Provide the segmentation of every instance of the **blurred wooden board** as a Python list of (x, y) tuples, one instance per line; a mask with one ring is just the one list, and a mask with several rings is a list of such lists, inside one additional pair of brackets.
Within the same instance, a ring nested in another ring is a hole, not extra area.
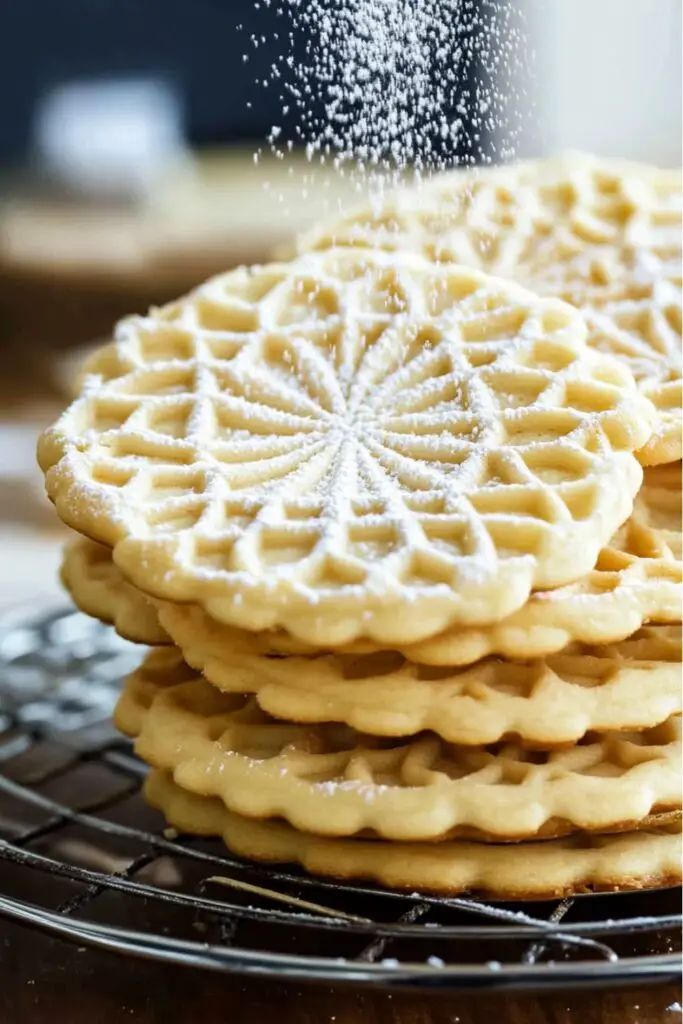
[(120, 206), (70, 201), (15, 186), (0, 196), (0, 345), (5, 363), (5, 377), (11, 372), (11, 390), (24, 390), (22, 383), (31, 372), (46, 387), (49, 353), (110, 333), (115, 321), (130, 313), (140, 313), (179, 296), (208, 277), (236, 265), (268, 261), (274, 251), (288, 245), (294, 235), (315, 219), (330, 215), (359, 197), (349, 182), (331, 171), (311, 167), (299, 153), (280, 161), (270, 155), (255, 163), (252, 151), (238, 149), (201, 154), (189, 170), (184, 166), (169, 168), (145, 204)]
[(252, 151), (243, 148), (203, 153), (187, 165), (169, 167), (146, 202), (122, 206), (70, 201), (50, 196), (9, 191), (0, 203), (0, 268), (16, 276), (78, 278), (83, 286), (102, 286), (104, 282), (139, 291), (156, 285), (161, 293), (172, 287), (180, 291), (214, 273), (238, 264), (267, 260), (271, 252), (315, 220), (332, 214), (360, 198), (348, 179), (331, 170), (308, 163), (302, 153), (294, 152), (281, 161), (268, 152), (256, 161)]

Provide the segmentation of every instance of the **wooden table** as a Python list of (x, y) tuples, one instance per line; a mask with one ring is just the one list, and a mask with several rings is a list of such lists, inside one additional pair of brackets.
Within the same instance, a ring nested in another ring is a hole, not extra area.
[(364, 993), (356, 989), (282, 985), (262, 980), (245, 981), (233, 977), (139, 961), (75, 947), (0, 920), (0, 1024), (118, 1024), (296, 1024), (504, 1024), (681, 1024), (680, 992), (671, 986), (626, 990), (576, 992), (560, 995), (500, 997), (419, 995), (396, 993)]

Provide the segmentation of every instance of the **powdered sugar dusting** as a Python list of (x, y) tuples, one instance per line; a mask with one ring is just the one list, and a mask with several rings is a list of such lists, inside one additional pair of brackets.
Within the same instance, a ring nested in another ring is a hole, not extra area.
[[(279, 20), (273, 39), (279, 51), (263, 86), (279, 89), (284, 122), (294, 111), (299, 116), (291, 138), (279, 123), (272, 126), (267, 143), (281, 159), (296, 145), (304, 145), (310, 161), (328, 162), (354, 176), (374, 194), (381, 194), (387, 184), (396, 184), (411, 167), (418, 176), (462, 163), (472, 164), (512, 158), (530, 108), (522, 84), (528, 79), (531, 54), (522, 13), (514, 5), (493, 0), (340, 0), (257, 0), (255, 8), (274, 8)], [(252, 53), (269, 40), (253, 34), (248, 45)]]
[[(46, 445), (43, 463), (60, 463), (48, 480), (65, 520), (116, 546), (117, 565), (140, 588), (175, 601), (199, 594), (216, 619), (260, 629), (279, 624), (288, 602), (309, 615), (303, 638), (319, 636), (332, 621), (342, 643), (353, 639), (355, 631), (391, 633), (400, 609), (402, 634), (417, 642), (460, 617), (483, 621), (495, 601), (499, 618), (524, 603), (538, 565), (557, 559), (591, 568), (600, 547), (627, 514), (638, 467), (601, 440), (598, 452), (585, 450), (606, 423), (621, 422), (615, 445), (623, 447), (625, 431), (646, 431), (620, 390), (593, 376), (596, 357), (589, 358), (570, 307), (553, 316), (538, 336), (539, 301), (527, 291), (497, 283), (492, 291), (480, 273), (401, 254), (344, 251), (312, 253), (290, 263), (254, 269), (248, 278), (233, 273), (202, 286), (157, 321), (132, 320), (121, 346), (136, 357), (124, 360), (118, 341), (102, 355), (103, 385), (67, 411)], [(568, 508), (563, 492), (578, 472), (593, 493), (603, 532)], [(522, 542), (508, 543), (500, 524), (526, 519)], [(434, 609), (432, 620), (410, 611), (428, 598)], [(443, 285), (438, 303), (429, 298), (436, 278)], [(589, 389), (576, 405), (578, 376)], [(551, 375), (547, 367), (560, 351), (560, 367)], [(599, 383), (599, 408), (589, 408)], [(562, 410), (573, 409), (572, 431)]]

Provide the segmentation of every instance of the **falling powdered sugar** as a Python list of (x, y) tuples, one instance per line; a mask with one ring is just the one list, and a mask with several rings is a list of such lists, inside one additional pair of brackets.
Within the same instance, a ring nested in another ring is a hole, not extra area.
[[(282, 125), (273, 125), (267, 139), (271, 149), (281, 158), (296, 145), (305, 145), (309, 161), (329, 162), (352, 176), (376, 198), (405, 177), (410, 168), (419, 181), (423, 174), (446, 169), (458, 163), (471, 164), (512, 158), (529, 109), (523, 87), (531, 57), (522, 16), (515, 6), (495, 0), (476, 3), (472, 0), (256, 0), (256, 8), (271, 8), (278, 18), (278, 30), (272, 37), (280, 50), (263, 85), (279, 88), (284, 123), (294, 110), (298, 119), (291, 139)], [(252, 47), (261, 47), (268, 37), (251, 36)]]

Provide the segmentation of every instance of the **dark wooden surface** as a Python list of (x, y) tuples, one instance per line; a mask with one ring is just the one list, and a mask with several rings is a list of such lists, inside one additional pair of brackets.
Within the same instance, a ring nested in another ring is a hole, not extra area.
[(228, 1024), (415, 1024), (681, 1024), (680, 992), (670, 986), (642, 989), (578, 992), (541, 996), (425, 996), (399, 993), (363, 993), (353, 989), (284, 985), (262, 980), (246, 982), (238, 978), (150, 963), (77, 948), (0, 920), (0, 1024)]

